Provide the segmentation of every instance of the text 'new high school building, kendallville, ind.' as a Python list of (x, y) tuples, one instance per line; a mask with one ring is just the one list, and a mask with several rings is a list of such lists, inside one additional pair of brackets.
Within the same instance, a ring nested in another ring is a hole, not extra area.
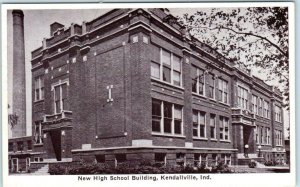
[[(165, 9), (114, 9), (89, 22), (83, 22), (82, 25), (74, 24), (68, 27), (56, 22), (50, 25), (51, 38), (43, 38), (42, 46), (32, 52), (32, 136), (25, 136), (25, 123), (16, 125), (13, 131), (14, 138), (9, 139), (9, 163), (11, 172), (36, 168), (51, 162), (76, 162), (81, 161), (117, 164), (124, 162), (137, 162), (145, 160), (167, 164), (204, 163), (211, 165), (221, 160), (230, 165), (245, 164), (249, 159), (278, 161), (282, 163), (286, 163), (284, 146), (283, 129), (282, 93), (277, 89), (252, 75), (251, 71), (236, 64), (189, 35), (183, 27), (175, 21), (165, 21), (175, 18)], [(23, 15), (21, 10), (13, 10), (14, 37), (22, 37)], [(14, 58), (18, 58), (20, 52), (19, 45), (14, 46)]]

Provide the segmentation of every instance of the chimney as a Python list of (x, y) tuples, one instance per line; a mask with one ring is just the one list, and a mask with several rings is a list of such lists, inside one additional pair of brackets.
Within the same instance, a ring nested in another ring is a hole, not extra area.
[(22, 10), (12, 10), (13, 22), (13, 101), (12, 110), (14, 115), (15, 113), (18, 117), (18, 122), (12, 130), (12, 137), (17, 137), (26, 136), (26, 104), (25, 71), (25, 60), (24, 37), (24, 25), (23, 23), (24, 19), (24, 15)]

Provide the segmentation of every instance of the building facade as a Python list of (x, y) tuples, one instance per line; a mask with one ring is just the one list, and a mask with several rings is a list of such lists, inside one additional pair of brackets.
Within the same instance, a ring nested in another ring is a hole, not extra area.
[(42, 46), (32, 52), (32, 79), (33, 113), (32, 111), (34, 139), (33, 151), (40, 153), (34, 157), (42, 158), (42, 162), (74, 162), (82, 160), (111, 163), (116, 165), (120, 162), (149, 160), (166, 164), (181, 164), (192, 163), (212, 165), (222, 160), (230, 165), (242, 164), (246, 160), (253, 159), (278, 160), (285, 163), (285, 152), (283, 146), (282, 94), (275, 88), (266, 84), (260, 79), (252, 75), (250, 71), (235, 64), (187, 34), (184, 28), (176, 22), (170, 21), (175, 18), (163, 9), (115, 9), (89, 22), (84, 22), (80, 25), (74, 24), (67, 28), (56, 22), (50, 25), (51, 38), (44, 38)]

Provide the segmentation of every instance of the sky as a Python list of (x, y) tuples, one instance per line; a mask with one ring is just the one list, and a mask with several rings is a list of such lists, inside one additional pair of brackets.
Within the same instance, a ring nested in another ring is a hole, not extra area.
[[(31, 116), (31, 103), (32, 99), (31, 94), (31, 51), (32, 51), (42, 46), (42, 42), (43, 38), (50, 38), (50, 24), (56, 21), (68, 27), (73, 23), (76, 23), (81, 25), (83, 21), (90, 21), (109, 11), (111, 9), (93, 9), (63, 10), (64, 9), (58, 10), (48, 9), (50, 10), (24, 10), (24, 22), (25, 52), (26, 74), (26, 87), (27, 101), (26, 105), (27, 111), (26, 115), (27, 129), (27, 135), (31, 135), (31, 123), (32, 125)], [(12, 94), (9, 93), (12, 93), (12, 46), (12, 17), (10, 9), (7, 15), (7, 25), (8, 33), (7, 39), (8, 45), (8, 80), (8, 104), (12, 107)], [(180, 16), (188, 11), (185, 9), (170, 9), (170, 13), (176, 16)], [(285, 126), (289, 125), (289, 117), (287, 112), (285, 110), (284, 115), (284, 120)], [(263, 76), (257, 71), (259, 70), (254, 70), (253, 74), (259, 77)], [(189, 9), (189, 13), (191, 14), (197, 11), (199, 9)], [(287, 135), (287, 132), (284, 133)]]

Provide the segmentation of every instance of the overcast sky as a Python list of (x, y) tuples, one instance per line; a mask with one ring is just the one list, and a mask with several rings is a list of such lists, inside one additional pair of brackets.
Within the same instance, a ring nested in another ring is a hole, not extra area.
[[(73, 23), (77, 23), (81, 25), (83, 21), (90, 21), (109, 11), (109, 9), (93, 9), (71, 10), (50, 10), (24, 10), (24, 24), (25, 46), (26, 77), (27, 99), (27, 114), (27, 129), (28, 135), (31, 135), (31, 123), (32, 125), (31, 116), (31, 74), (31, 51), (41, 46), (43, 38), (50, 38), (50, 24), (56, 21), (68, 27)], [(12, 94), (10, 94), (12, 91), (12, 44), (12, 24), (12, 11), (8, 11), (7, 17), (7, 21), (8, 36), (7, 38), (8, 46), (8, 102), (12, 107)], [(171, 13), (176, 16), (178, 15), (182, 15), (187, 12), (187, 9), (170, 9)], [(288, 118), (287, 111), (284, 116), (286, 125), (289, 123)], [(198, 9), (189, 9), (188, 12), (193, 13)], [(253, 72), (254, 75), (260, 75), (256, 72)]]

